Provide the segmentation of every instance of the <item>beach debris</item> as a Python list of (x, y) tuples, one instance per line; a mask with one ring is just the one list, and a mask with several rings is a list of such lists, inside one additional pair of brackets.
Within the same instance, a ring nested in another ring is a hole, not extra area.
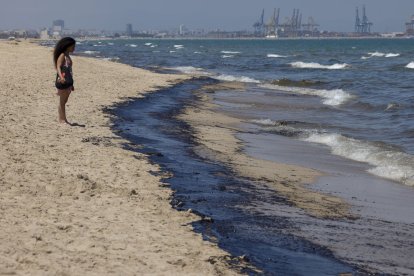
[(116, 145), (111, 141), (111, 138), (107, 137), (103, 137), (93, 136), (91, 137), (83, 138), (81, 141), (81, 142), (86, 143), (90, 143), (94, 145), (102, 145), (106, 147), (112, 146)]
[(305, 79), (299, 80), (293, 80), (286, 78), (281, 78), (283, 79), (275, 80), (271, 81), (271, 84), (276, 85), (283, 86), (287, 86), (306, 87), (320, 85), (326, 84), (324, 82), (320, 81), (309, 80)]
[(42, 238), (40, 234), (33, 234), (32, 237), (33, 238), (37, 241), (42, 241)]
[(67, 225), (58, 225), (57, 227), (59, 230), (68, 232), (72, 227), (73, 226)]

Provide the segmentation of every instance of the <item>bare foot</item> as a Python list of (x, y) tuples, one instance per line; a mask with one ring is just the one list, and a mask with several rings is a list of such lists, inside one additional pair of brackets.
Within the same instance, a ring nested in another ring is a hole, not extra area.
[(59, 120), (60, 125), (61, 124), (63, 124), (72, 125), (66, 120)]

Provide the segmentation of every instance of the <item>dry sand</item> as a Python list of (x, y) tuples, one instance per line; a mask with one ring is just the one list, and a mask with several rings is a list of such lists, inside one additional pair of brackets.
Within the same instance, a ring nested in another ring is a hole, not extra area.
[(322, 175), (320, 172), (307, 168), (295, 165), (291, 165), (254, 158), (245, 154), (243, 150), (244, 146), (242, 141), (235, 136), (240, 130), (239, 126), (243, 123), (241, 119), (228, 116), (218, 110), (208, 93), (228, 89), (243, 89), (242, 84), (232, 83), (209, 86), (198, 93), (200, 101), (198, 105), (189, 107), (178, 117), (190, 124), (194, 131), (195, 138), (200, 145), (197, 150), (199, 154), (219, 161), (223, 161), (232, 168), (237, 174), (272, 188), (294, 205), (304, 210), (309, 214), (316, 217), (333, 219), (342, 218), (355, 218), (350, 212), (350, 206), (342, 199), (331, 195), (321, 194), (310, 190), (307, 185), (311, 185), (317, 177)]
[(160, 178), (149, 173), (158, 170), (145, 156), (123, 149), (121, 144), (128, 143), (110, 131), (110, 115), (104, 113), (101, 109), (133, 97), (140, 96), (161, 86), (165, 87), (189, 77), (176, 75), (161, 75), (113, 62), (81, 57), (73, 57), (76, 90), (70, 97), (67, 109), (69, 121), (85, 125), (85, 127), (69, 127), (57, 123), (57, 102), (53, 81), (55, 76), (51, 58), (51, 49), (26, 42), (19, 43), (0, 41), (0, 170), (0, 274), (38, 275), (131, 275), (152, 273), (169, 275), (180, 274), (236, 274), (236, 270), (230, 269), (226, 261), (231, 258), (214, 244), (202, 240), (201, 236), (192, 231), (191, 222), (200, 219), (195, 214), (172, 210), (169, 201), (171, 191), (160, 186)]

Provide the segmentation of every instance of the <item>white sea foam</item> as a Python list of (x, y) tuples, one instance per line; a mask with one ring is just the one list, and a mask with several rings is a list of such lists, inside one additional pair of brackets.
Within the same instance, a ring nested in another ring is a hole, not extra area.
[(151, 48), (155, 48), (159, 46), (155, 44), (150, 46)]
[(196, 75), (200, 75), (205, 76), (211, 75), (210, 73), (206, 72), (203, 68), (199, 68), (191, 66), (180, 66), (176, 67), (170, 68), (179, 71), (186, 74)]
[(370, 56), (364, 56), (360, 58), (363, 59), (367, 59), (375, 57), (384, 57), (388, 58), (397, 57), (401, 55), (398, 53), (390, 53), (374, 52), (369, 52), (368, 55)]
[(249, 77), (243, 76), (237, 76), (222, 74), (220, 75), (214, 76), (212, 77), (218, 80), (234, 82), (255, 83), (260, 83), (260, 81)]
[(234, 54), (232, 55), (236, 54), (240, 54), (242, 52), (234, 51), (221, 51), (222, 54)]
[(201, 54), (201, 52), (197, 51), (195, 51), (194, 54)]
[(289, 56), (280, 55), (276, 54), (267, 54), (267, 57), (270, 58), (285, 58)]
[(169, 51), (169, 53), (176, 53), (176, 51), (171, 51), (173, 50)]
[(372, 57), (383, 57), (387, 54), (380, 52), (369, 52), (368, 54)]
[(401, 55), (398, 53), (387, 53), (385, 56), (386, 58), (397, 57)]
[(333, 70), (344, 69), (348, 67), (349, 67), (349, 65), (345, 63), (341, 64), (325, 65), (313, 62), (308, 63), (302, 62), (294, 62), (289, 64), (295, 68), (315, 69), (324, 69)]
[(116, 62), (114, 61), (117, 61), (121, 59), (118, 57), (110, 57), (108, 58), (103, 58), (104, 60)]
[(89, 51), (84, 51), (83, 53), (90, 55), (98, 54), (101, 52), (97, 51), (91, 51), (87, 50)]
[(129, 46), (135, 48), (139, 45), (134, 44), (130, 44)]
[(289, 87), (270, 84), (264, 84), (260, 86), (264, 88), (270, 89), (300, 94), (317, 96), (323, 98), (323, 104), (333, 106), (337, 106), (343, 104), (353, 98), (354, 96), (347, 92), (341, 89), (327, 90), (322, 90), (306, 88), (294, 87)]
[(274, 121), (270, 119), (255, 119), (250, 121), (253, 122), (253, 123), (265, 126), (273, 126), (277, 125), (277, 122)]
[(233, 55), (223, 55), (220, 57), (225, 58), (232, 58), (235, 56)]
[(339, 134), (328, 134), (330, 133), (318, 134), (314, 133), (303, 139), (303, 140), (326, 145), (330, 147), (333, 154), (337, 155), (357, 161), (368, 163), (374, 167), (368, 170), (371, 173), (386, 178), (398, 181), (410, 186), (414, 186), (414, 156), (408, 154), (394, 149), (385, 147), (371, 142), (357, 140), (355, 139), (346, 137)]
[(414, 62), (412, 62), (408, 64), (407, 63), (406, 68), (413, 69), (414, 69)]
[(147, 46), (151, 46), (153, 44), (151, 43), (146, 43), (143, 45)]
[(179, 49), (183, 49), (184, 47), (184, 45), (174, 45), (174, 48)]

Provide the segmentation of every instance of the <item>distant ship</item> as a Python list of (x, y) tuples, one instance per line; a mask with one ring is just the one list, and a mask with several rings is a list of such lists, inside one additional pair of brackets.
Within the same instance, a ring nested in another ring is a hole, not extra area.
[(279, 37), (275, 34), (270, 34), (265, 36), (267, 37), (265, 38), (270, 39), (276, 39)]

